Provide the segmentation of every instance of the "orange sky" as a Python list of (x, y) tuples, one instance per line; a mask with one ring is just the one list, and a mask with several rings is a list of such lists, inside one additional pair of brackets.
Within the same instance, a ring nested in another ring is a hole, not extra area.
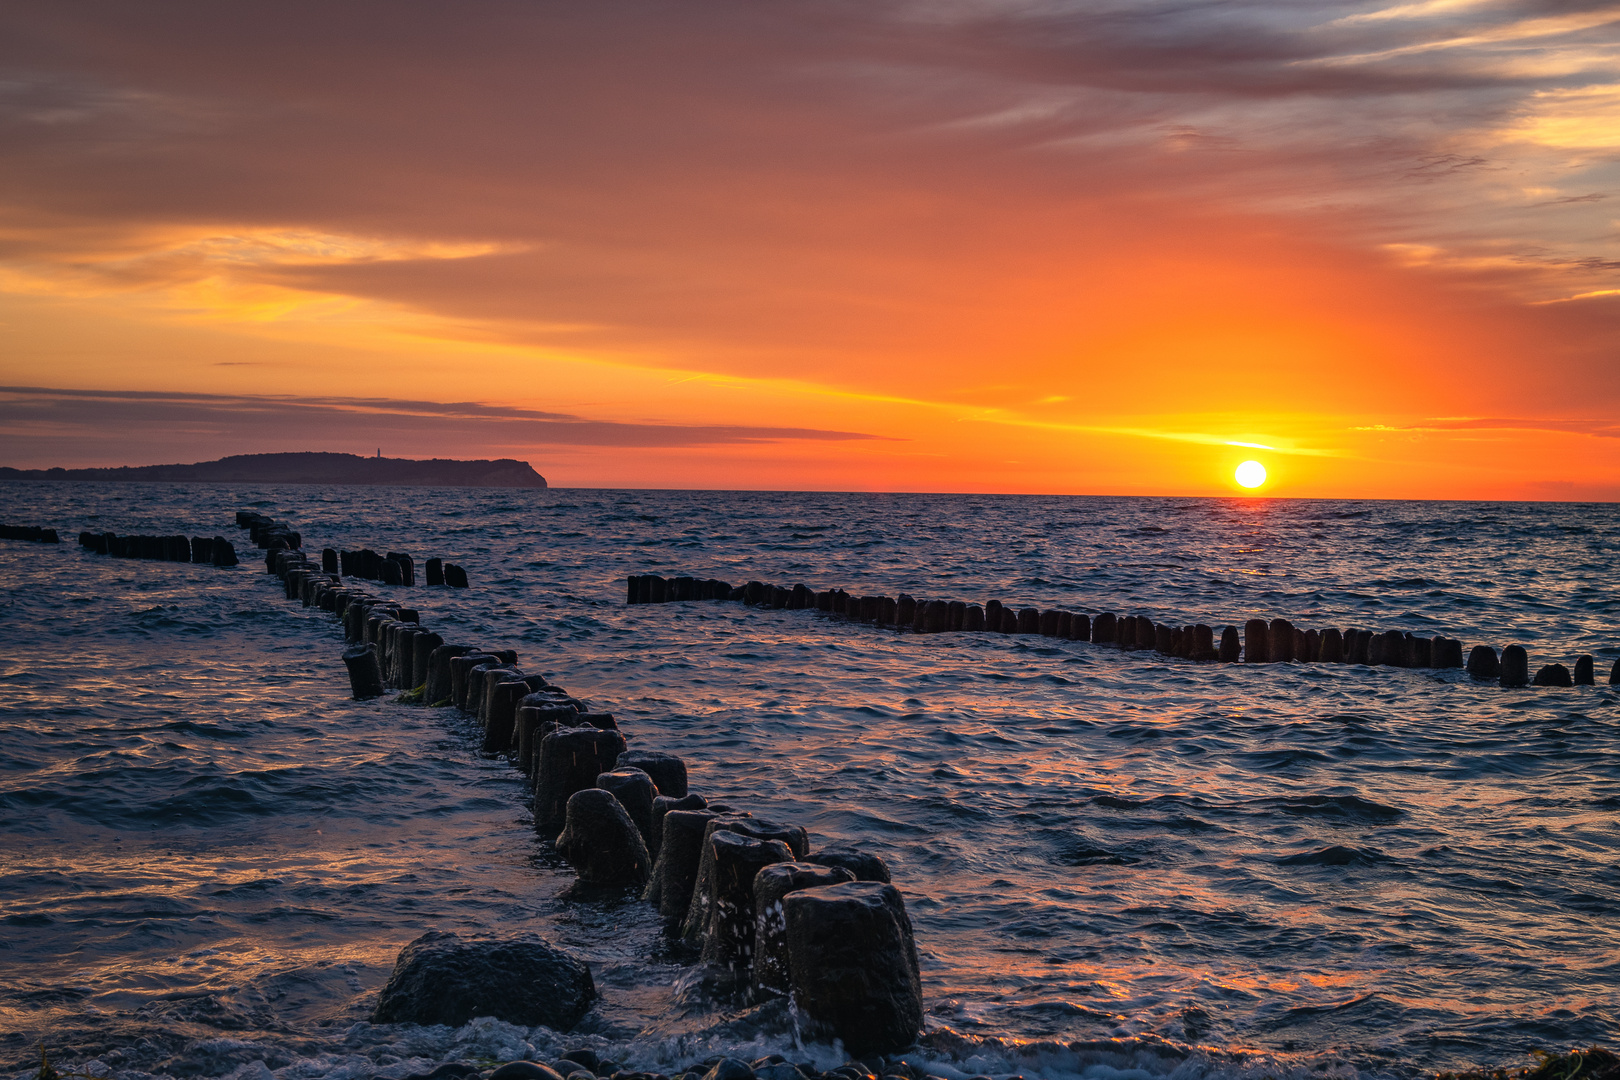
[(0, 19), (0, 417), (0, 465), (139, 465), (294, 449), (528, 459), (556, 485), (1202, 494), (1232, 492), (1234, 465), (1252, 456), (1271, 471), (1265, 493), (1298, 496), (1620, 499), (1620, 94), (1616, 4), (1446, 0), (1384, 5), (1190, 2), (700, 3), (277, 5), (273, 10), (203, 4), (13, 6)]

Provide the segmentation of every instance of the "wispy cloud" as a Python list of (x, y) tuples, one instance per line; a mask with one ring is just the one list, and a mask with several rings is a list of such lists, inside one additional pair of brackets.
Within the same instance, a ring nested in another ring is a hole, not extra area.
[(1581, 435), (1602, 439), (1620, 439), (1620, 421), (1607, 419), (1566, 419), (1491, 417), (1465, 418), (1434, 418), (1411, 424), (1362, 426), (1352, 429), (1359, 431), (1440, 432), (1473, 431), (1527, 432), (1551, 432)]

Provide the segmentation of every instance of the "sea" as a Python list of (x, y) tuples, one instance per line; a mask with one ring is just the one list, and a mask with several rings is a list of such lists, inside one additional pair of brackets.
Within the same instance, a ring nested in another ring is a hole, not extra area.
[[(465, 565), (471, 588), (388, 588), (449, 641), (516, 649), (521, 667), (616, 715), (634, 746), (682, 755), (698, 793), (882, 856), (907, 904), (920, 955), (927, 1029), (911, 1059), (938, 1075), (1153, 1080), (1413, 1077), (1477, 1066), (1521, 1067), (1533, 1051), (1615, 1042), (1620, 1026), (1620, 694), (1607, 678), (1620, 650), (1620, 506), (1536, 503), (51, 483), (0, 485), (0, 523), (56, 527), (62, 544), (0, 543), (0, 1078), (33, 1077), (43, 1047), (57, 1068), (85, 1076), (324, 1080), (411, 1077), (444, 1063), (550, 1059), (583, 1045), (630, 1068), (669, 1072), (718, 1054), (837, 1064), (843, 1048), (804, 1041), (790, 1012), (708, 1002), (690, 992), (693, 966), (635, 894), (583, 895), (534, 823), (517, 770), (480, 750), (475, 723), (452, 709), (350, 699), (335, 619), (287, 600), (233, 515), (253, 509), (301, 531), (306, 550), (375, 548)], [(1303, 627), (1395, 629), (1528, 649), (1532, 666), (1595, 656), (1598, 686), (1507, 689), (1453, 671), (1314, 664), (1220, 665), (1034, 636), (899, 633), (819, 614), (710, 601), (626, 606), (626, 576), (642, 572), (1142, 616), (1176, 625), (1284, 617)], [(589, 963), (601, 1000), (572, 1033), (478, 1019), (460, 1028), (371, 1024), (371, 1011), (401, 947), (431, 928), (467, 935), (537, 933)], [(243, 557), (234, 569), (106, 557), (78, 547), (78, 531), (228, 536)]]

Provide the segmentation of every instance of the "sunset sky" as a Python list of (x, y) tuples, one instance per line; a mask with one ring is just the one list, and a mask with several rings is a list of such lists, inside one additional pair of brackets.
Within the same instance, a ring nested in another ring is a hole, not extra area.
[(5, 4), (0, 20), (0, 465), (142, 465), (305, 448), (407, 457), (520, 457), (560, 486), (1228, 494), (1239, 461), (1263, 461), (1269, 495), (1620, 500), (1620, 3), (1439, 0), (1386, 4), (1283, 0), (494, 2)]

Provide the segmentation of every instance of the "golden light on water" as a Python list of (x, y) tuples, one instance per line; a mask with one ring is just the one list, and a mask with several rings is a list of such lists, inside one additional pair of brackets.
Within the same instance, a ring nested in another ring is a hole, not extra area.
[(1235, 472), (1235, 480), (1241, 486), (1248, 489), (1259, 488), (1267, 480), (1267, 473), (1265, 467), (1257, 461), (1247, 460), (1238, 465)]

